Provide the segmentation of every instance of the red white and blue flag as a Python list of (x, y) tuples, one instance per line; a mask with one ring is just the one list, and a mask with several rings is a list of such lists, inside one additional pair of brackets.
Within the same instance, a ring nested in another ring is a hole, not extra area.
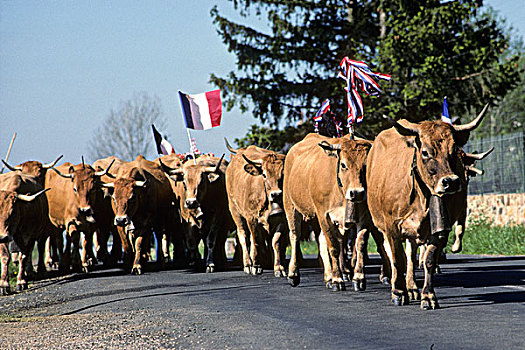
[(198, 130), (205, 130), (220, 126), (222, 114), (222, 106), (220, 94), (220, 89), (193, 95), (183, 93), (179, 90), (179, 95), (186, 126), (188, 128)]
[(348, 111), (348, 126), (350, 129), (352, 124), (361, 122), (363, 118), (364, 112), (363, 103), (357, 89), (361, 88), (367, 95), (380, 96), (381, 90), (379, 86), (372, 78), (376, 78), (389, 81), (392, 76), (384, 74), (372, 72), (365, 62), (352, 60), (345, 56), (340, 63), (338, 77), (345, 79), (347, 83), (345, 89), (347, 93)]
[(155, 141), (158, 154), (166, 155), (170, 154), (175, 153), (175, 150), (173, 146), (164, 138), (161, 135), (157, 130), (153, 124), (152, 123), (152, 128)]
[(452, 121), (449, 115), (448, 108), (447, 98), (445, 95), (443, 103), (443, 109), (441, 117), (441, 120), (446, 123), (450, 125), (452, 125)]
[(317, 111), (313, 119), (313, 120), (317, 122), (322, 120), (322, 115), (324, 115), (330, 108), (330, 103), (329, 99), (326, 99), (322, 104), (321, 108)]

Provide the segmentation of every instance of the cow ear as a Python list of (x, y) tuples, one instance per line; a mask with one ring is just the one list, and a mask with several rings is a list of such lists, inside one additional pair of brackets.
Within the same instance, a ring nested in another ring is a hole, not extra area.
[(212, 183), (218, 180), (220, 176), (220, 174), (213, 172), (214, 173), (209, 173), (207, 176), (210, 183)]
[(251, 163), (249, 163), (244, 165), (244, 170), (248, 173), (253, 176), (258, 176), (262, 174), (262, 169)]
[[(323, 141), (318, 144), (322, 149), (323, 149), (326, 154), (330, 157), (338, 158), (339, 156), (340, 148), (340, 145), (332, 145), (325, 141)], [(335, 147), (338, 146), (339, 146), (339, 147)]]

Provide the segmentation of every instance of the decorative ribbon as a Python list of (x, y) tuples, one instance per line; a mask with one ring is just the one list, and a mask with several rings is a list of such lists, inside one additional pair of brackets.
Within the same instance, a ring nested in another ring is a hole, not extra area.
[(344, 57), (339, 66), (339, 72), (337, 77), (345, 79), (347, 83), (345, 89), (347, 93), (348, 109), (348, 115), (347, 119), (349, 128), (352, 133), (352, 125), (355, 123), (360, 123), (363, 118), (364, 112), (363, 103), (357, 89), (361, 88), (367, 95), (380, 96), (381, 90), (379, 86), (372, 78), (376, 78), (389, 81), (392, 76), (384, 74), (372, 72), (366, 63), (362, 61), (356, 61), (352, 60), (347, 57)]

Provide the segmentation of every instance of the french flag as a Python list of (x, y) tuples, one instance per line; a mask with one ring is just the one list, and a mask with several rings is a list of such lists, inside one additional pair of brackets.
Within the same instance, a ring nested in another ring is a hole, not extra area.
[(188, 128), (196, 130), (205, 130), (220, 126), (222, 114), (222, 105), (220, 95), (220, 89), (193, 95), (183, 93), (179, 90), (179, 95), (186, 126)]
[(158, 154), (166, 155), (170, 154), (175, 153), (175, 150), (173, 146), (164, 138), (161, 135), (157, 130), (153, 124), (152, 123), (152, 128), (155, 141)]

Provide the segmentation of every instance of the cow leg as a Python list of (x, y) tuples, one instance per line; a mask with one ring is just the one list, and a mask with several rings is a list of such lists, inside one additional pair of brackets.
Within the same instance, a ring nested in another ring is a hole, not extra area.
[(105, 266), (109, 261), (109, 256), (107, 248), (108, 244), (109, 234), (108, 232), (103, 232), (103, 230), (99, 228), (94, 232), (93, 237), (93, 241), (95, 248), (95, 255), (97, 260), (103, 262)]
[(93, 233), (89, 233), (84, 232), (84, 239), (82, 243), (82, 250), (81, 259), (82, 267), (82, 271), (87, 273), (91, 267), (92, 266), (96, 263), (94, 254), (93, 249)]
[[(332, 224), (328, 221), (328, 217), (319, 220), (320, 227), (326, 239), (327, 248), (329, 253), (332, 271), (331, 283), (333, 291), (341, 291), (346, 289), (344, 282), (342, 278), (342, 274), (339, 263), (340, 249), (340, 244), (339, 240), (336, 236), (337, 228)], [(320, 214), (318, 217), (322, 217)]]
[(71, 225), (68, 236), (70, 237), (70, 242), (72, 246), (71, 255), (71, 265), (74, 272), (78, 272), (82, 271), (82, 261), (80, 251), (80, 232), (75, 225)]
[(8, 280), (8, 268), (10, 259), (10, 255), (8, 247), (8, 243), (0, 243), (0, 261), (1, 265), (0, 282), (0, 295), (8, 295), (10, 292), (10, 288)]
[(378, 277), (383, 285), (390, 285), (391, 273), (391, 266), (388, 255), (385, 250), (384, 243), (384, 239), (383, 234), (376, 229), (372, 227), (371, 233), (373, 238), (376, 243), (377, 248), (377, 252), (380, 254), (382, 263), (380, 276)]
[(112, 244), (110, 256), (109, 265), (112, 266), (116, 264), (122, 259), (123, 251), (123, 246), (121, 238), (116, 228), (113, 228), (111, 231), (112, 240)]
[(147, 247), (149, 250), (149, 245), (150, 244), (143, 246), (144, 240), (142, 235), (138, 235), (134, 243), (135, 251), (135, 255), (131, 272), (133, 274), (140, 275), (142, 274), (142, 270), (141, 261), (143, 250), (145, 254), (146, 249), (143, 248)]
[(275, 230), (274, 234), (272, 238), (272, 245), (274, 256), (274, 277), (285, 277), (286, 275), (285, 269), (282, 263), (283, 253), (281, 249), (287, 246), (281, 242), (284, 240), (285, 229), (286, 225), (284, 222), (280, 222), (277, 226)]
[(27, 275), (27, 266), (28, 260), (29, 262), (28, 255), (24, 252), (27, 250), (23, 249), (19, 254), (18, 257), (19, 261), (17, 283), (17, 290), (19, 291), (26, 290), (27, 288), (26, 273)]
[(257, 222), (254, 220), (250, 220), (252, 221), (247, 222), (248, 229), (250, 233), (250, 257), (252, 264), (250, 271), (251, 275), (259, 275), (263, 273), (262, 264), (260, 260), (260, 249), (261, 249), (259, 240), (257, 236)]
[(117, 227), (117, 230), (118, 234), (124, 253), (123, 261), (124, 261), (125, 268), (129, 268), (132, 267), (134, 256), (134, 249), (132, 245), (134, 243), (130, 241), (126, 233), (126, 232), (125, 228), (121, 227)]
[(339, 266), (342, 272), (342, 277), (344, 282), (349, 282), (352, 278), (352, 272), (348, 266), (349, 260), (347, 259), (348, 251), (348, 243), (350, 240), (349, 238), (350, 234), (354, 235), (355, 231), (351, 230), (345, 229), (341, 237), (339, 237), (339, 249), (340, 253), (339, 256)]
[(207, 249), (206, 262), (206, 273), (212, 273), (216, 271), (217, 249), (218, 249), (217, 244), (217, 240), (219, 227), (215, 225), (211, 225), (211, 226), (205, 241)]
[(63, 249), (62, 257), (60, 260), (60, 271), (66, 273), (70, 271), (72, 259), (71, 256), (71, 244), (72, 242), (71, 235), (69, 232), (69, 227), (68, 230), (65, 235), (65, 243)]
[(406, 253), (407, 263), (406, 282), (406, 286), (410, 300), (420, 300), (421, 296), (419, 290), (415, 281), (415, 265), (417, 254), (417, 245), (414, 239), (406, 239)]
[(319, 249), (319, 253), (323, 265), (324, 279), (325, 284), (326, 288), (332, 288), (332, 268), (331, 261), (325, 234), (321, 231), (318, 238)]
[(425, 279), (421, 295), (421, 309), (424, 310), (435, 309), (439, 308), (438, 302), (434, 292), (433, 281), (439, 251), (438, 246), (437, 237), (431, 236), (430, 242), (427, 246), (425, 250), (424, 257), (424, 265)]
[(290, 205), (287, 205), (287, 198), (285, 195), (284, 204), (287, 218), (289, 226), (289, 237), (291, 248), (291, 256), (289, 264), (288, 281), (292, 287), (296, 287), (300, 282), (300, 272), (297, 264), (298, 256), (300, 252), (300, 245), (298, 231), (300, 235), (300, 232), (302, 220), (302, 215)]
[(369, 234), (368, 230), (366, 228), (359, 230), (359, 231), (355, 240), (355, 253), (353, 254), (356, 258), (355, 261), (353, 278), (352, 279), (352, 284), (355, 291), (364, 291), (366, 288), (366, 280), (364, 272), (365, 258), (367, 251)]
[(389, 258), (391, 265), (392, 277), (391, 281), (392, 285), (392, 303), (397, 306), (403, 305), (407, 305), (409, 301), (406, 289), (406, 285), (404, 273), (405, 267), (405, 257), (401, 240), (392, 238), (392, 234), (388, 234), (385, 238), (384, 244), (386, 252)]
[(45, 255), (46, 243), (48, 238), (49, 237), (44, 235), (39, 238), (36, 243), (37, 244), (38, 256), (37, 274), (41, 276), (46, 273), (45, 260)]
[(463, 215), (457, 220), (455, 228), (455, 241), (451, 248), (451, 252), (454, 253), (458, 253), (462, 251), (462, 242), (465, 231), (465, 227), (466, 217), (467, 216)]
[(247, 238), (245, 221), (240, 214), (236, 211), (232, 209), (231, 213), (235, 224), (237, 228), (237, 237), (242, 250), (243, 269), (245, 273), (249, 274), (251, 270), (252, 264), (249, 251), (247, 244)]

